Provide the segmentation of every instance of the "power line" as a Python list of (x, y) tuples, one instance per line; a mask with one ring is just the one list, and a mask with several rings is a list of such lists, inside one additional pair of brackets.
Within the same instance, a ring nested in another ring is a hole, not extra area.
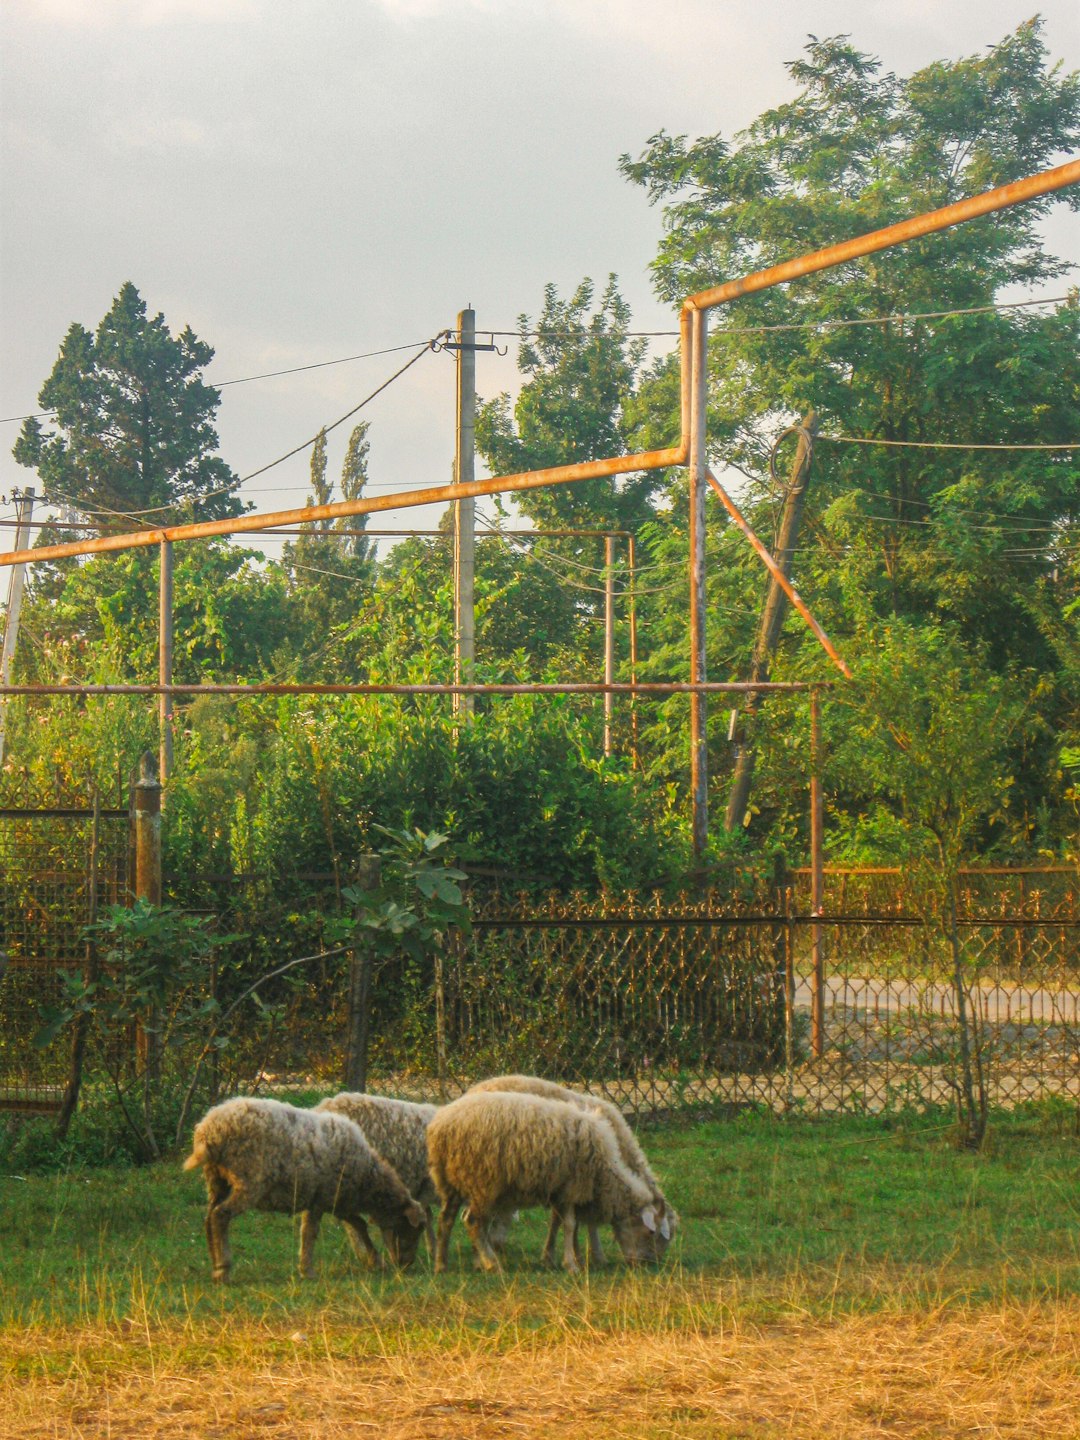
[(322, 427), (317, 434), (277, 459), (242, 477), (239, 482), (241, 484), (273, 468), (316, 443), (320, 436), (329, 433), (350, 418), (398, 379), (424, 355), (430, 352), (439, 336), (434, 336), (424, 344), (411, 359), (349, 411), (330, 424)]
[(858, 437), (818, 434), (815, 439), (835, 443), (902, 448), (943, 449), (978, 451), (1067, 451), (1080, 450), (1080, 442), (1060, 443), (1013, 443), (996, 442), (990, 443), (927, 441), (906, 441), (867, 437)]
[[(1063, 296), (994, 303), (983, 306), (924, 312), (913, 312), (849, 319), (827, 319), (749, 326), (718, 328), (713, 331), (714, 337), (743, 335), (815, 329), (839, 329), (918, 320), (945, 319), (1066, 303), (1070, 297)], [(367, 352), (211, 383), (217, 389), (324, 368), (403, 351), (425, 342), (416, 342)], [(580, 338), (580, 332), (546, 330), (494, 329), (481, 332), (502, 338), (536, 338), (542, 335), (558, 338)], [(679, 330), (638, 330), (621, 332), (628, 338), (678, 338)], [(17, 423), (30, 419), (47, 418), (57, 412), (53, 410), (1, 418), (0, 424)], [(449, 330), (434, 337), (436, 341)]]

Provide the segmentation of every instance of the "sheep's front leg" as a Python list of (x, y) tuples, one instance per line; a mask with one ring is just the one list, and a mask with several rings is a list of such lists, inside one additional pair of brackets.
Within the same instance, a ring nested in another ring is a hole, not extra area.
[(373, 1243), (365, 1220), (361, 1215), (341, 1217), (351, 1242), (354, 1253), (370, 1269), (382, 1269), (382, 1258)]
[(462, 1196), (453, 1196), (443, 1200), (438, 1221), (434, 1263), (434, 1273), (441, 1273), (447, 1269), (449, 1238), (462, 1203)]
[(322, 1211), (315, 1209), (310, 1209), (303, 1212), (301, 1219), (299, 1265), (301, 1277), (307, 1279), (312, 1278), (314, 1273), (313, 1254), (321, 1223)]
[(501, 1268), (498, 1257), (491, 1245), (487, 1232), (487, 1217), (477, 1215), (475, 1208), (470, 1207), (465, 1224), (475, 1251), (478, 1266), (487, 1272), (497, 1271)]
[(577, 1227), (573, 1203), (568, 1203), (562, 1208), (561, 1217), (563, 1228), (563, 1240), (564, 1268), (571, 1273), (576, 1273), (581, 1269), (577, 1256)]
[(588, 1238), (590, 1261), (590, 1265), (594, 1267), (602, 1267), (607, 1263), (602, 1246), (598, 1227), (594, 1222), (588, 1225)]
[(424, 1230), (427, 1247), (430, 1255), (434, 1257), (436, 1245), (434, 1227), (432, 1217), (432, 1211), (430, 1205), (424, 1205)]
[(544, 1265), (553, 1267), (556, 1263), (555, 1248), (561, 1222), (559, 1211), (553, 1207), (550, 1212), (548, 1228), (541, 1259)]

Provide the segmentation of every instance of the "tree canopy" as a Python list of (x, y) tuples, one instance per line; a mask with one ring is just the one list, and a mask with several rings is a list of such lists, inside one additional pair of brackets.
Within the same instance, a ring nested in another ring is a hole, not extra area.
[(53, 429), (44, 429), (36, 418), (26, 420), (13, 452), (18, 463), (37, 470), (48, 498), (91, 515), (103, 524), (129, 528), (132, 519), (202, 520), (237, 514), (242, 507), (235, 493), (237, 477), (217, 452), (218, 439), (214, 424), (220, 394), (201, 377), (214, 352), (187, 327), (174, 337), (160, 312), (151, 319), (137, 288), (126, 282), (93, 334), (75, 322), (64, 338), (56, 364), (38, 395), (40, 405), (53, 413)]

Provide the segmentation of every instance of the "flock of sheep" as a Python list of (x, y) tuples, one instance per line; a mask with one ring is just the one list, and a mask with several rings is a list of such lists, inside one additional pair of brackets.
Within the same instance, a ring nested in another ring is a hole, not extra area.
[[(228, 1236), (230, 1220), (247, 1209), (301, 1214), (300, 1267), (303, 1276), (312, 1275), (314, 1247), (324, 1213), (341, 1219), (358, 1256), (373, 1268), (383, 1263), (368, 1231), (369, 1218), (379, 1229), (389, 1259), (402, 1269), (413, 1263), (422, 1230), (427, 1234), (436, 1273), (446, 1270), (450, 1233), (461, 1209), (480, 1269), (498, 1270), (513, 1214), (520, 1208), (548, 1206), (552, 1215), (542, 1258), (553, 1263), (560, 1225), (563, 1233), (563, 1264), (572, 1273), (581, 1267), (578, 1226), (587, 1226), (591, 1264), (604, 1263), (597, 1227), (609, 1223), (629, 1264), (660, 1260), (678, 1222), (623, 1115), (610, 1103), (534, 1077), (511, 1075), (482, 1081), (453, 1103), (440, 1107), (364, 1094), (342, 1093), (307, 1109), (264, 1098), (235, 1098), (212, 1108), (195, 1127), (193, 1149), (183, 1168), (203, 1167), (209, 1195), (206, 1231), (214, 1280), (227, 1281), (232, 1263)], [(430, 1206), (440, 1203), (437, 1233), (433, 1230)]]

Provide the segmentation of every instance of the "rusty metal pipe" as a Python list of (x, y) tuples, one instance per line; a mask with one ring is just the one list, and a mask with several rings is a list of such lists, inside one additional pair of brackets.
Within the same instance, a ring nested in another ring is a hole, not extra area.
[(748, 294), (757, 292), (938, 231), (963, 222), (1027, 201), (1080, 182), (1080, 160), (1074, 160), (1058, 167), (877, 230), (776, 265), (742, 278), (690, 295), (683, 303), (686, 310), (705, 310)]
[(706, 475), (709, 483), (738, 527), (764, 562), (770, 573), (811, 630), (834, 663), (848, 679), (852, 673), (785, 574), (765, 545), (757, 536), (730, 497), (711, 472), (707, 470)]
[(386, 683), (296, 683), (290, 682), (153, 684), (29, 684), (0, 686), (0, 695), (37, 696), (83, 696), (230, 695), (383, 695), (447, 695), (456, 693), (478, 695), (558, 694), (672, 695), (705, 692), (732, 693), (761, 692), (800, 692), (820, 688), (822, 682), (642, 682), (637, 684), (585, 682), (463, 684), (428, 682), (402, 684)]
[(683, 464), (687, 446), (683, 441), (676, 447), (475, 481), (464, 485), (453, 484), (316, 506), (296, 507), (285, 511), (245, 515), (225, 519), (149, 529), (0, 554), (0, 566), (119, 551), (207, 537), (264, 530), (322, 520), (442, 503), (472, 496), (539, 489), (553, 485)]

